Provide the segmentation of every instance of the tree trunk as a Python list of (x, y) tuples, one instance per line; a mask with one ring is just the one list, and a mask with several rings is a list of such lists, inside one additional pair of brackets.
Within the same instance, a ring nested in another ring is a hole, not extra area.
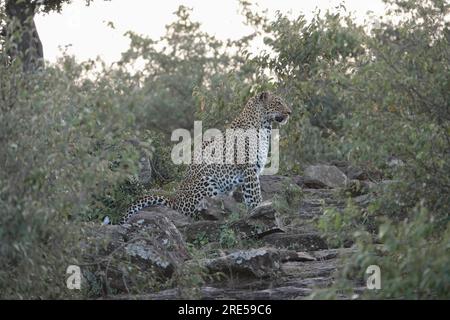
[(34, 20), (36, 10), (36, 6), (26, 1), (6, 0), (5, 10), (8, 17), (7, 36), (14, 45), (12, 46), (9, 54), (12, 60), (19, 58), (23, 64), (23, 70), (26, 72), (34, 72), (44, 66), (43, 57), (43, 49), (41, 41), (38, 34)]

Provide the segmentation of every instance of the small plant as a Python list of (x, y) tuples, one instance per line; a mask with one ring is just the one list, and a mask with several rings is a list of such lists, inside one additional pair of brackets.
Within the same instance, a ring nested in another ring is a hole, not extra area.
[(203, 232), (198, 233), (196, 237), (193, 242), (194, 245), (201, 248), (202, 247), (209, 243), (209, 239), (207, 234), (204, 230)]
[(222, 248), (232, 248), (237, 246), (239, 242), (239, 240), (234, 230), (230, 228), (226, 225), (224, 225), (221, 229), (220, 235), (219, 238), (219, 242)]

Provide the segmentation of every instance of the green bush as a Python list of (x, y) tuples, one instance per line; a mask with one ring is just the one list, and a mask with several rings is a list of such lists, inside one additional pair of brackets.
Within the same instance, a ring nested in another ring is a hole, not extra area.
[[(419, 3), (412, 1), (393, 1), (391, 15), (401, 13), (403, 18), (398, 24), (383, 21), (364, 37), (368, 54), (360, 59), (358, 70), (351, 79), (352, 91), (341, 91), (352, 117), (344, 118), (341, 131), (343, 152), (354, 163), (370, 163), (379, 168), (394, 181), (378, 191), (377, 199), (366, 211), (353, 208), (351, 216), (347, 210), (344, 215), (324, 216), (320, 223), (330, 231), (339, 216), (343, 217), (331, 237), (341, 239), (345, 229), (359, 245), (356, 254), (347, 260), (343, 278), (348, 278), (348, 271), (356, 268), (361, 270), (360, 278), (369, 264), (380, 265), (384, 287), (374, 296), (381, 298), (449, 298), (448, 236), (450, 185), (449, 176), (450, 124), (448, 116), (448, 51), (449, 41), (448, 4), (438, 1)], [(387, 160), (393, 156), (400, 164), (390, 167)], [(379, 251), (374, 243), (381, 244), (383, 249)]]
[[(391, 8), (385, 18), (365, 28), (356, 25), (353, 18), (339, 10), (334, 13), (317, 14), (310, 23), (304, 17), (290, 18), (281, 14), (273, 21), (253, 13), (247, 16), (250, 22), (265, 35), (265, 42), (272, 51), (257, 57), (256, 62), (274, 76), (274, 84), (292, 105), (294, 112), (281, 145), (283, 171), (290, 173), (300, 171), (307, 163), (336, 160), (346, 160), (352, 164), (376, 169), (394, 182), (368, 196), (374, 200), (368, 208), (359, 208), (351, 199), (343, 212), (327, 208), (318, 225), (328, 236), (331, 244), (338, 245), (354, 242), (358, 244), (357, 253), (344, 261), (344, 270), (361, 270), (360, 280), (369, 264), (380, 264), (386, 286), (376, 297), (448, 298), (448, 286), (440, 282), (448, 278), (448, 219), (450, 191), (449, 171), (450, 167), (450, 142), (448, 49), (449, 45), (448, 5), (445, 1), (435, 0), (425, 2), (387, 1)], [(374, 243), (385, 247), (383, 255), (376, 251)], [(350, 272), (342, 272), (341, 282), (348, 278)], [(397, 165), (391, 165), (389, 159), (394, 159)]]

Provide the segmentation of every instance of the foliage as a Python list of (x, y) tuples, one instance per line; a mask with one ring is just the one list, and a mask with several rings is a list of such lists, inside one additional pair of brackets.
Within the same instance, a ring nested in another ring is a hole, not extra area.
[[(133, 75), (136, 82), (136, 88), (132, 91), (133, 99), (129, 102), (130, 108), (136, 113), (137, 125), (141, 128), (153, 128), (168, 135), (175, 129), (182, 128), (189, 130), (193, 128), (195, 111), (197, 105), (203, 113), (208, 102), (205, 98), (198, 95), (198, 91), (213, 93), (227, 82), (227, 75), (232, 72), (234, 77), (238, 77), (242, 74), (251, 74), (253, 70), (247, 70), (243, 67), (245, 60), (243, 55), (252, 36), (236, 41), (229, 41), (225, 43), (206, 33), (200, 29), (200, 24), (191, 20), (188, 7), (180, 6), (176, 12), (177, 20), (166, 27), (166, 34), (158, 40), (150, 39), (131, 32), (127, 33), (131, 41), (130, 48), (122, 54), (122, 58), (118, 63), (123, 73), (127, 70), (140, 67)], [(234, 90), (221, 91), (222, 99), (227, 99)]]
[[(117, 64), (108, 67), (101, 61), (78, 62), (64, 53), (58, 62), (32, 74), (23, 73), (20, 59), (10, 61), (8, 54), (9, 39), (0, 36), (0, 253), (0, 294), (2, 298), (45, 298), (78, 297), (83, 294), (67, 290), (64, 285), (65, 267), (81, 262), (80, 242), (82, 221), (98, 221), (106, 214), (116, 219), (132, 199), (153, 188), (171, 189), (169, 182), (179, 180), (181, 168), (171, 164), (169, 135), (174, 128), (192, 129), (194, 119), (204, 120), (206, 126), (221, 127), (231, 120), (250, 96), (262, 89), (269, 89), (281, 94), (294, 110), (289, 124), (281, 128), (281, 170), (288, 174), (300, 173), (307, 164), (341, 159), (355, 165), (377, 169), (392, 180), (369, 194), (370, 204), (363, 209), (350, 199), (344, 211), (326, 210), (318, 225), (335, 245), (355, 244), (357, 252), (343, 262), (336, 285), (324, 294), (331, 298), (340, 290), (348, 290), (349, 279), (362, 279), (369, 264), (381, 266), (383, 289), (377, 292), (364, 292), (363, 298), (448, 298), (450, 274), (448, 267), (450, 178), (449, 71), (449, 5), (443, 0), (421, 1), (397, 0), (388, 2), (392, 8), (385, 18), (363, 28), (343, 9), (316, 15), (310, 22), (302, 16), (290, 18), (281, 14), (272, 20), (252, 9), (246, 1), (241, 2), (247, 23), (255, 28), (255, 33), (236, 41), (223, 42), (201, 30), (200, 24), (191, 20), (189, 8), (181, 7), (176, 12), (177, 20), (168, 26), (164, 36), (156, 40), (129, 32), (131, 44)], [(192, 291), (205, 280), (201, 266), (191, 265), (179, 273), (179, 281)], [(289, 217), (289, 209), (297, 206), (302, 197), (298, 189), (287, 186), (283, 191), (287, 197), (276, 205)], [(227, 248), (242, 244), (229, 227), (220, 233), (220, 246)], [(258, 35), (263, 37), (267, 50), (256, 55), (249, 54), (250, 43)], [(206, 235), (199, 235), (197, 246), (207, 244)], [(0, 6), (0, 25), (4, 25), (5, 12)], [(387, 164), (390, 157), (398, 160), (394, 167)]]
[[(275, 21), (257, 17), (255, 13), (247, 15), (249, 22), (262, 30), (269, 50), (255, 59), (259, 65), (273, 73), (276, 85), (293, 107), (294, 113), (287, 130), (290, 135), (281, 143), (284, 172), (300, 171), (305, 164), (318, 161), (347, 160), (354, 164), (378, 169), (394, 181), (368, 197), (377, 199), (367, 208), (360, 208), (350, 201), (343, 212), (327, 209), (318, 226), (329, 236), (330, 243), (343, 245), (354, 240), (358, 245), (357, 253), (344, 262), (345, 270), (359, 269), (361, 279), (368, 264), (379, 264), (383, 273), (385, 286), (375, 297), (441, 298), (448, 297), (448, 288), (439, 281), (448, 278), (448, 235), (450, 142), (449, 133), (449, 41), (448, 2), (436, 0), (423, 2), (409, 1), (388, 1), (390, 8), (385, 18), (363, 28), (356, 25), (351, 17), (340, 10), (315, 16), (310, 23), (302, 16), (292, 18), (279, 14)], [(382, 245), (386, 249), (381, 256), (373, 243)], [(391, 158), (397, 159), (398, 165), (391, 167), (387, 164)], [(341, 285), (350, 273), (342, 272)], [(367, 242), (374, 245), (359, 245)]]
[[(32, 11), (39, 10), (45, 13), (49, 13), (51, 11), (61, 12), (64, 4), (68, 4), (72, 2), (72, 0), (30, 0), (26, 1), (16, 0), (5, 0), (7, 6), (17, 6), (26, 8)], [(94, 0), (85, 0), (86, 5), (88, 5)], [(2, 4), (0, 1), (0, 5)]]
[[(450, 164), (448, 154), (450, 148), (448, 112), (448, 74), (449, 52), (448, 5), (440, 1), (417, 2), (409, 1), (392, 2), (391, 14), (401, 14), (402, 19), (396, 24), (386, 19), (373, 28), (364, 38), (367, 54), (359, 59), (357, 71), (350, 81), (352, 90), (342, 96), (352, 117), (344, 118), (341, 133), (345, 155), (355, 163), (371, 163), (381, 169), (395, 181), (379, 191), (377, 200), (358, 216), (358, 209), (350, 207), (342, 214), (336, 213), (326, 214), (321, 221), (323, 227), (335, 229), (331, 236), (335, 239), (343, 239), (344, 233), (350, 234), (358, 245), (357, 253), (348, 260), (344, 272), (356, 267), (362, 270), (360, 277), (369, 264), (378, 264), (381, 268), (385, 286), (375, 296), (381, 298), (448, 298), (448, 285), (442, 283), (448, 278), (448, 250), (449, 174)], [(400, 160), (400, 164), (391, 169), (386, 163), (389, 156)], [(378, 253), (373, 242), (381, 244), (384, 250)], [(373, 229), (378, 231), (371, 235)]]
[(238, 239), (236, 234), (233, 229), (227, 227), (223, 227), (220, 234), (219, 241), (221, 247), (226, 248), (231, 248), (235, 247), (238, 243)]
[[(82, 294), (65, 288), (65, 269), (68, 265), (82, 263), (82, 253), (79, 248), (83, 220), (98, 220), (109, 214), (114, 222), (132, 199), (149, 189), (177, 179), (179, 170), (170, 161), (170, 146), (163, 137), (172, 121), (173, 127), (193, 125), (183, 114), (192, 120), (195, 106), (193, 91), (196, 86), (207, 86), (215, 75), (238, 66), (243, 60), (238, 54), (232, 55), (219, 51), (246, 45), (247, 40), (224, 44), (200, 31), (198, 24), (190, 21), (187, 8), (181, 7), (177, 13), (179, 20), (168, 27), (168, 34), (160, 43), (167, 41), (169, 49), (160, 51), (148, 44), (153, 42), (131, 34), (132, 44), (118, 65), (109, 68), (101, 61), (90, 61), (79, 63), (71, 56), (63, 55), (58, 62), (32, 74), (22, 72), (21, 59), (10, 60), (8, 54), (11, 39), (1, 37), (0, 48), (0, 160), (2, 167), (0, 174), (0, 220), (0, 290), (2, 298), (47, 298), (70, 297)], [(165, 90), (170, 87), (169, 82), (175, 85), (186, 85), (176, 102)], [(144, 71), (133, 71), (133, 56), (148, 59), (148, 64)], [(142, 159), (148, 160), (151, 178), (144, 182), (141, 176), (142, 169), (138, 166)], [(172, 59), (173, 67), (167, 74), (157, 75), (167, 64), (164, 59)], [(165, 108), (158, 106), (171, 106), (173, 112)], [(175, 115), (171, 120), (167, 114)], [(5, 11), (0, 10), (1, 18)]]
[[(77, 232), (79, 228), (76, 221), (89, 219), (90, 204), (94, 195), (104, 188), (120, 183), (137, 173), (138, 150), (125, 141), (132, 139), (145, 141), (139, 132), (132, 130), (135, 118), (122, 110), (120, 95), (107, 76), (89, 80), (84, 74), (92, 68), (90, 63), (77, 64), (72, 57), (64, 57), (54, 66), (48, 67), (45, 71), (31, 75), (22, 73), (19, 60), (12, 65), (0, 64), (0, 136), (1, 144), (0, 161), (3, 167), (0, 172), (1, 210), (0, 237), (1, 241), (0, 282), (2, 297), (31, 298), (45, 298), (72, 295), (64, 286), (65, 268), (79, 259)], [(2, 50), (0, 54), (3, 62), (6, 53)]]
[(258, 64), (269, 70), (276, 80), (278, 89), (292, 106), (294, 112), (288, 125), (282, 128), (282, 132), (290, 132), (289, 137), (282, 141), (282, 154), (285, 170), (289, 172), (301, 170), (302, 165), (328, 160), (341, 159), (344, 155), (335, 147), (339, 137), (339, 130), (342, 126), (342, 118), (347, 114), (347, 109), (339, 92), (348, 82), (355, 70), (355, 61), (364, 53), (362, 41), (362, 29), (356, 26), (350, 17), (338, 11), (332, 14), (327, 11), (323, 16), (317, 13), (309, 23), (303, 15), (293, 19), (279, 14), (275, 21), (267, 22), (262, 26), (266, 32), (264, 40), (269, 49), (266, 53), (261, 54), (257, 59)]

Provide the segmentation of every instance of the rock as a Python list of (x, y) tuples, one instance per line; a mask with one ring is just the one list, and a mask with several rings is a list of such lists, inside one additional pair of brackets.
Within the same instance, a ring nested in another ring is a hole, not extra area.
[(335, 166), (321, 165), (316, 165), (314, 166), (308, 166), (305, 170), (305, 179), (311, 179), (319, 182), (328, 187), (333, 188), (337, 188), (345, 186), (347, 182), (347, 178), (344, 173)]
[[(248, 213), (243, 204), (230, 197), (205, 199), (200, 222), (196, 221), (165, 207), (149, 207), (132, 218), (130, 226), (126, 228), (119, 226), (94, 227), (90, 236), (83, 241), (83, 248), (95, 247), (97, 254), (93, 259), (104, 261), (89, 270), (103, 282), (103, 287), (109, 288), (106, 297), (121, 299), (294, 299), (305, 298), (315, 293), (315, 289), (330, 287), (335, 281), (336, 270), (342, 262), (341, 258), (353, 253), (354, 248), (332, 249), (332, 243), (328, 244), (316, 225), (317, 217), (323, 214), (324, 207), (342, 211), (348, 199), (337, 188), (355, 189), (353, 200), (363, 208), (376, 198), (377, 189), (392, 185), (389, 180), (375, 185), (364, 178), (358, 168), (352, 168), (347, 162), (328, 166), (320, 165), (307, 168), (305, 176), (286, 177), (282, 176), (261, 176), (261, 184), (264, 202)], [(289, 192), (293, 184), (301, 186), (300, 194), (295, 193), (295, 201), (289, 202)], [(190, 258), (184, 241), (194, 243), (196, 248)], [(269, 199), (274, 197), (273, 203), (281, 205), (279, 213)], [(141, 292), (137, 296), (129, 292)], [(344, 294), (337, 297), (348, 298)], [(343, 245), (351, 246), (350, 242)], [(109, 260), (112, 255), (115, 259)]]
[(279, 232), (283, 232), (283, 225), (282, 220), (270, 201), (265, 201), (258, 206), (254, 209), (247, 215), (240, 219), (230, 224), (229, 227), (237, 232), (238, 235), (242, 238), (254, 237), (259, 238), (266, 235)]
[(278, 233), (269, 235), (262, 238), (263, 241), (267, 244), (279, 248), (283, 248), (295, 250), (313, 251), (314, 250), (325, 249), (329, 248), (326, 242), (321, 236), (319, 232), (312, 232), (310, 233), (286, 233), (282, 234)]
[(348, 256), (356, 252), (356, 248), (355, 247), (352, 247), (348, 248), (328, 249), (311, 252), (311, 255), (320, 261), (327, 260), (336, 259), (337, 257)]
[(305, 252), (301, 252), (293, 250), (279, 250), (280, 258), (280, 259), (284, 264), (284, 262), (295, 261), (305, 262), (306, 261), (315, 261), (316, 259), (315, 257)]
[(144, 268), (154, 267), (158, 273), (166, 277), (170, 277), (178, 264), (189, 258), (189, 255), (184, 241), (182, 235), (168, 217), (161, 213), (151, 212), (151, 215), (147, 214), (139, 216), (137, 215), (130, 220), (131, 225), (127, 231), (127, 243), (125, 246), (125, 253), (129, 256)]
[(352, 166), (348, 166), (345, 170), (344, 172), (350, 180), (368, 180), (369, 178), (367, 171), (364, 170), (358, 167)]
[(309, 177), (304, 177), (303, 180), (303, 186), (307, 188), (317, 189), (328, 188), (329, 186), (323, 182)]
[(259, 249), (239, 250), (222, 257), (211, 259), (206, 259), (202, 264), (212, 273), (220, 272), (225, 274), (234, 278), (265, 278), (273, 276), (280, 270), (280, 256), (277, 250), (269, 248), (257, 248)]
[(358, 196), (354, 198), (353, 197), (353, 201), (361, 207), (366, 207), (371, 203), (375, 200), (374, 199), (371, 195), (367, 194), (363, 194), (363, 195)]
[(295, 278), (295, 282), (298, 282), (301, 278), (301, 280), (308, 279), (310, 280), (318, 278), (331, 277), (336, 270), (337, 262), (336, 264), (336, 259), (329, 259), (331, 260), (318, 261), (320, 260), (305, 262), (301, 262), (295, 261), (284, 263), (282, 266), (282, 271), (286, 274), (290, 276)]
[[(186, 241), (192, 242), (204, 239), (208, 242), (212, 242), (219, 241), (223, 228), (228, 228), (236, 232), (236, 233), (241, 239), (250, 238), (259, 238), (266, 235), (279, 232), (283, 232), (283, 227), (282, 220), (270, 201), (265, 201), (242, 218), (239, 219), (228, 224), (222, 221), (198, 221), (187, 225), (180, 228), (185, 237)], [(207, 209), (212, 212), (221, 209), (215, 209), (215, 206), (211, 206)], [(210, 205), (218, 202), (208, 201)]]
[[(278, 253), (281, 267), (275, 273), (276, 278), (271, 274), (263, 278), (257, 277), (250, 271), (250, 277), (244, 278), (240, 277), (235, 281), (229, 281), (226, 286), (222, 281), (210, 283), (199, 288), (194, 288), (193, 294), (187, 293), (179, 288), (166, 289), (155, 293), (151, 293), (136, 295), (121, 295), (113, 297), (116, 299), (154, 299), (158, 300), (175, 299), (192, 299), (193, 295), (196, 299), (299, 299), (306, 298), (312, 294), (315, 289), (329, 287), (334, 283), (334, 277), (340, 256), (352, 253), (354, 249), (333, 249), (331, 250), (315, 251), (310, 254), (303, 252), (298, 252), (290, 250), (278, 250)], [(228, 255), (217, 259), (230, 259)], [(349, 296), (341, 295), (340, 298), (349, 299)], [(224, 265), (227, 275), (231, 272)], [(236, 277), (235, 272), (232, 277)], [(260, 250), (266, 250), (264, 247)]]
[(319, 189), (329, 188), (327, 185), (320, 181), (309, 177), (305, 177), (299, 176), (297, 175), (292, 178), (293, 182), (302, 188)]
[(130, 219), (130, 224), (123, 226), (101, 226), (88, 230), (91, 236), (82, 242), (86, 260), (88, 260), (87, 267), (83, 269), (83, 273), (88, 281), (90, 290), (94, 287), (102, 287), (105, 291), (113, 290), (117, 292), (127, 292), (130, 284), (134, 283), (136, 276), (144, 276), (149, 280), (156, 281), (164, 281), (172, 276), (177, 268), (186, 260), (190, 258), (186, 245), (181, 234), (172, 222), (164, 214), (156, 212), (142, 212)]
[(219, 241), (221, 231), (221, 227), (225, 223), (218, 221), (197, 221), (185, 226), (180, 229), (184, 236), (186, 241), (192, 243), (196, 241), (200, 241), (203, 240), (208, 242), (212, 242)]
[(260, 178), (261, 191), (263, 199), (265, 200), (269, 200), (282, 191), (284, 186), (288, 185), (289, 183), (293, 182), (291, 178), (289, 177), (277, 175), (262, 175)]
[(323, 208), (324, 204), (322, 200), (320, 198), (319, 200), (315, 199), (303, 199), (299, 209), (299, 214), (303, 217), (310, 217), (319, 216), (323, 214)]
[[(282, 300), (303, 298), (306, 297), (312, 293), (312, 288), (305, 287), (309, 284), (300, 284), (300, 286), (287, 286), (257, 290), (253, 289), (246, 289), (222, 288), (207, 286), (199, 288), (196, 294), (196, 299), (209, 300)], [(127, 295), (115, 296), (114, 299), (123, 300), (127, 300), (131, 299), (136, 300), (164, 300), (187, 299), (192, 299), (192, 296), (185, 296), (181, 294), (180, 290), (176, 289), (167, 289), (156, 293), (136, 295), (131, 296)]]
[(368, 179), (367, 172), (361, 168), (353, 165), (346, 161), (336, 161), (336, 160), (329, 163), (334, 166), (335, 166), (345, 174), (349, 179), (364, 180)]

